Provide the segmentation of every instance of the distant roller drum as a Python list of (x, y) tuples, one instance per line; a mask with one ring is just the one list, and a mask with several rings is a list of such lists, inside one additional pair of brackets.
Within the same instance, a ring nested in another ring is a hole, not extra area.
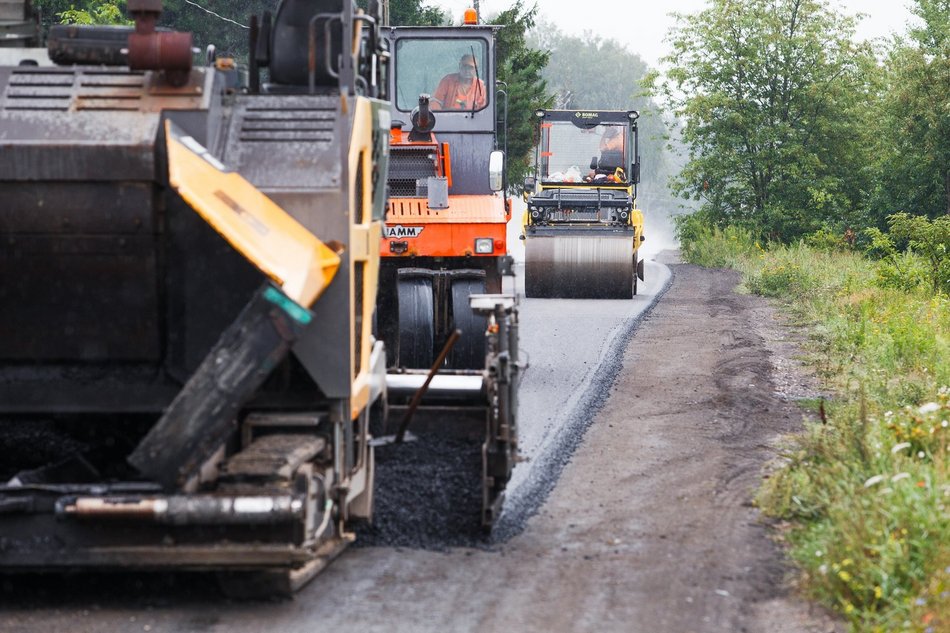
[(525, 293), (527, 297), (545, 298), (632, 299), (634, 291), (635, 266), (632, 235), (602, 235), (529, 235), (525, 245)]

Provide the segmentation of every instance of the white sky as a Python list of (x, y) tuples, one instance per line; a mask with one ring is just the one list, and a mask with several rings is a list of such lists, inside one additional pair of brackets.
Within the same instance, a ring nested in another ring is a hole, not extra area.
[[(655, 66), (660, 58), (667, 53), (668, 47), (663, 41), (674, 20), (668, 16), (669, 12), (692, 13), (701, 9), (707, 4), (705, 0), (660, 0), (649, 2), (638, 0), (537, 0), (540, 18), (554, 23), (563, 33), (581, 36), (586, 30), (625, 44), (629, 50), (638, 54), (650, 64)], [(857, 34), (862, 39), (886, 37), (893, 33), (903, 33), (913, 16), (907, 8), (910, 0), (831, 0), (842, 10), (850, 14), (863, 13), (868, 16), (859, 24)], [(423, 3), (450, 10), (456, 24), (460, 21), (465, 8), (473, 5), (472, 0), (427, 0)], [(480, 11), (484, 17), (511, 7), (511, 0), (480, 0)], [(532, 0), (525, 0), (526, 6), (531, 6)]]

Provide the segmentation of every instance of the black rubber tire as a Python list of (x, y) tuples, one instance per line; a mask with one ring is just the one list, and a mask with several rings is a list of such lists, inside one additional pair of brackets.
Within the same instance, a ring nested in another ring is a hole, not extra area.
[(429, 369), (434, 361), (434, 324), (432, 279), (423, 277), (406, 277), (398, 279), (398, 311), (399, 323), (398, 366), (415, 369)]
[(473, 294), (482, 294), (486, 292), (486, 283), (483, 279), (458, 279), (453, 281), (451, 291), (454, 328), (461, 330), (462, 334), (452, 349), (449, 360), (449, 367), (456, 369), (483, 369), (485, 365), (485, 332), (487, 325), (487, 318), (474, 313), (469, 304), (469, 296)]

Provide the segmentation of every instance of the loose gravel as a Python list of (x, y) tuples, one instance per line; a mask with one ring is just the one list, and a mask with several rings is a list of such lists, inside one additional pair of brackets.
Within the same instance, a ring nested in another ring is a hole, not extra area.
[(416, 434), (416, 439), (402, 444), (385, 444), (376, 447), (376, 462), (375, 513), (373, 525), (358, 527), (356, 546), (388, 546), (435, 550), (444, 550), (451, 547), (484, 547), (489, 543), (480, 526), (481, 498), (481, 449), (478, 441), (440, 436), (434, 433)]

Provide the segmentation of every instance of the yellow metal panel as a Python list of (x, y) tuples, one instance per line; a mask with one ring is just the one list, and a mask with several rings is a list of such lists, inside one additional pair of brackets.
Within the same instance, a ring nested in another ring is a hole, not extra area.
[(166, 130), (170, 184), (192, 208), (236, 249), (278, 285), (288, 297), (304, 307), (311, 306), (332, 280), (340, 264), (339, 256), (280, 207), (239, 174), (230, 172), (193, 138), (183, 134), (170, 121), (166, 121)]
[[(362, 288), (352, 288), (350, 309), (354, 316), (353, 323), (357, 322), (355, 311), (356, 307), (354, 299), (358, 292), (363, 296), (361, 320), (363, 330), (351, 332), (351, 357), (353, 364), (353, 385), (350, 406), (354, 420), (364, 408), (369, 405), (370, 359), (372, 347), (372, 321), (375, 308), (379, 271), (379, 237), (382, 233), (382, 223), (372, 217), (372, 178), (373, 130), (378, 125), (370, 104), (365, 98), (355, 99), (353, 124), (349, 152), (349, 167), (350, 183), (348, 196), (352, 222), (350, 230), (350, 254), (351, 266), (363, 263)], [(361, 189), (362, 210), (356, 210), (357, 188)], [(362, 182), (355, 181), (362, 160)], [(355, 284), (356, 278), (351, 270), (351, 283)], [(361, 365), (354, 364), (358, 356)], [(361, 216), (362, 222), (354, 221)], [(357, 346), (360, 353), (356, 354)]]

